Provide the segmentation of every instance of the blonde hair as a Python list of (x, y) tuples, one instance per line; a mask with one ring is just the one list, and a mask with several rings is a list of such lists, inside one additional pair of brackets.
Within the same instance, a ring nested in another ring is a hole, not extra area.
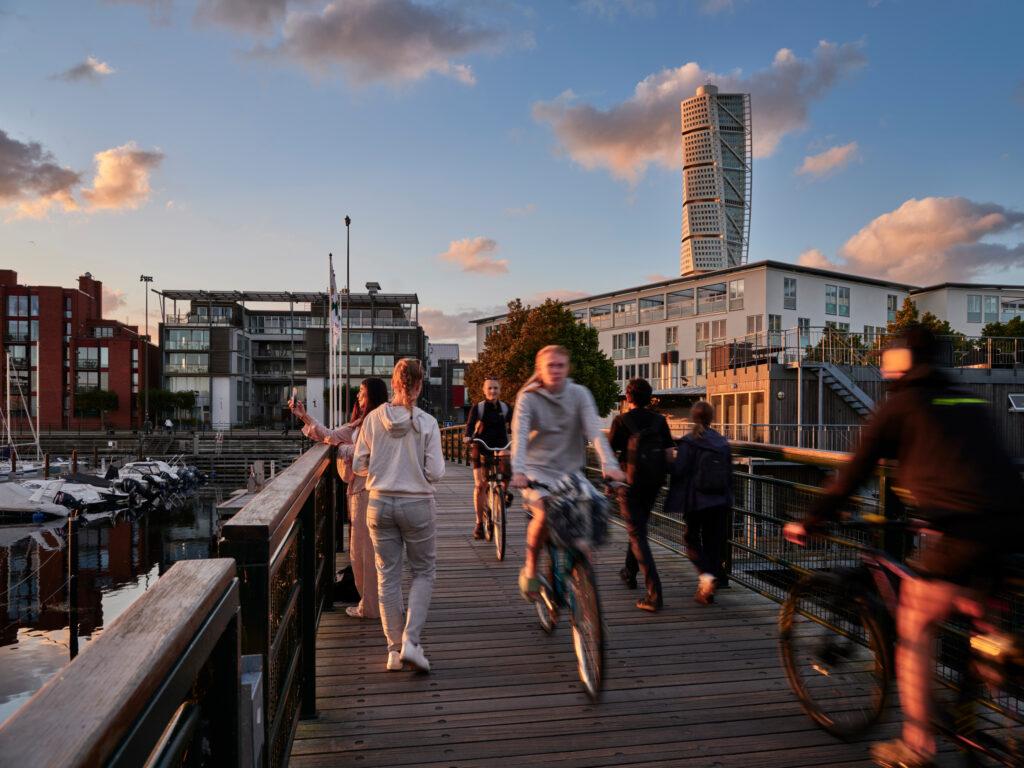
[(690, 418), (692, 422), (691, 435), (695, 438), (699, 438), (704, 435), (712, 422), (713, 422), (715, 413), (714, 408), (709, 402), (701, 400), (694, 403), (691, 407), (690, 414)]
[(393, 399), (396, 404), (405, 404), (412, 414), (415, 402), (411, 400), (412, 394), (424, 382), (424, 374), (422, 366), (419, 361), (411, 358), (406, 358), (398, 361), (394, 368), (392, 376), (392, 387), (394, 394)]

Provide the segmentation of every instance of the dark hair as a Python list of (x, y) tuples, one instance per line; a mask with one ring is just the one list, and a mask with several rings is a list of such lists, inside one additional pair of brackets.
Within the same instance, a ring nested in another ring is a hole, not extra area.
[(362, 386), (365, 387), (367, 398), (367, 407), (364, 416), (388, 401), (388, 393), (387, 386), (383, 379), (376, 377), (370, 377), (363, 380)]
[(893, 340), (891, 346), (899, 348), (907, 348), (911, 353), (912, 365), (927, 364), (934, 363), (937, 353), (937, 343), (934, 333), (927, 327), (918, 323), (912, 323), (900, 331)]
[(692, 423), (691, 434), (697, 438), (703, 436), (713, 421), (715, 413), (714, 408), (709, 402), (701, 400), (696, 402), (691, 406), (690, 417)]
[(643, 378), (634, 378), (629, 380), (626, 386), (625, 393), (627, 401), (638, 407), (646, 407), (651, 401), (653, 390), (649, 382)]

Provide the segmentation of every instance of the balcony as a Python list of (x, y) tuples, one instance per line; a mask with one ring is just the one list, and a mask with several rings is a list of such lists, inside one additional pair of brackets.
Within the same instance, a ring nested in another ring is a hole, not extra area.
[(206, 374), (210, 371), (208, 364), (191, 364), (179, 365), (181, 364), (171, 367), (167, 367), (163, 370), (165, 375), (178, 375), (201, 374)]
[(210, 348), (209, 342), (185, 341), (167, 341), (163, 348), (169, 351), (197, 351), (208, 352)]
[(78, 359), (76, 362), (76, 370), (99, 370), (99, 361), (94, 359)]
[(614, 325), (617, 327), (623, 327), (637, 324), (638, 315), (635, 312), (631, 313), (619, 313), (615, 315)]

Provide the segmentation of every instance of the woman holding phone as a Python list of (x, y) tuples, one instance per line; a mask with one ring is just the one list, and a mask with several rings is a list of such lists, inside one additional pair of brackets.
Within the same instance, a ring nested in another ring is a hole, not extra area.
[(337, 429), (329, 429), (312, 418), (294, 395), (288, 403), (292, 411), (303, 423), (303, 434), (312, 440), (338, 446), (338, 473), (347, 486), (347, 501), (350, 523), (350, 559), (356, 588), (360, 595), (360, 603), (347, 607), (346, 612), (350, 617), (375, 619), (380, 618), (375, 555), (367, 524), (367, 510), (369, 499), (365, 477), (352, 473), (352, 462), (354, 447), (363, 421), (375, 409), (388, 400), (387, 386), (381, 378), (372, 377), (364, 380), (359, 388), (351, 420)]

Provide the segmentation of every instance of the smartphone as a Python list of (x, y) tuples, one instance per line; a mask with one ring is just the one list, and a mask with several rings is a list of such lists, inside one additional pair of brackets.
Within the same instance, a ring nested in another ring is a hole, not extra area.
[(289, 404), (292, 405), (296, 402), (297, 394), (297, 387), (292, 387), (290, 401), (289, 399)]

